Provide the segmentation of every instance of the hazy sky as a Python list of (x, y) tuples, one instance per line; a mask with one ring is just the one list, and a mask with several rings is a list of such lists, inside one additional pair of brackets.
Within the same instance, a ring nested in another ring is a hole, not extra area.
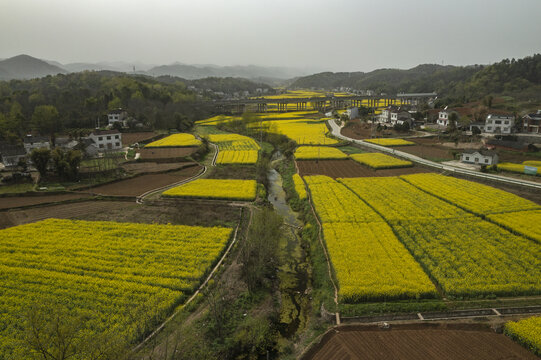
[(24, 53), (33, 56), (62, 62), (135, 61), (157, 64), (168, 64), (174, 62), (227, 65), (279, 65), (325, 69), (335, 71), (367, 71), (384, 67), (409, 68), (421, 63), (439, 63), (460, 65), (493, 63), (504, 58), (519, 58), (541, 52), (541, 0), (308, 0), (52, 0), (0, 0), (0, 59)]

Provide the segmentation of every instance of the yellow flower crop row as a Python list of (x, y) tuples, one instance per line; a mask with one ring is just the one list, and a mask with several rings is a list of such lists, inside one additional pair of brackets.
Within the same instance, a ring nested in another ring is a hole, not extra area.
[(217, 164), (255, 164), (258, 159), (258, 151), (260, 147), (255, 140), (249, 137), (237, 134), (212, 134), (208, 136), (208, 140), (213, 143), (217, 144), (219, 147), (219, 151), (217, 159)]
[(228, 228), (100, 222), (49, 219), (35, 223), (0, 230), (0, 359), (28, 359), (29, 355), (21, 345), (23, 330), (21, 316), (32, 306), (46, 302), (52, 306), (68, 303), (74, 314), (91, 314), (84, 331), (94, 337), (109, 331), (117, 332), (129, 343), (149, 325), (152, 319), (161, 320), (183, 299), (186, 291), (193, 291), (212, 264), (223, 251), (232, 231)]
[(324, 237), (339, 285), (339, 295), (344, 302), (409, 298), (432, 297), (436, 296), (436, 291), (434, 286), (418, 264), (395, 236), (387, 223), (365, 203), (343, 185), (326, 176), (307, 176), (306, 179), (316, 211), (323, 224)]
[(217, 164), (256, 164), (258, 157), (258, 150), (225, 150), (219, 152), (217, 158)]
[(395, 158), (391, 156), (380, 153), (361, 153), (359, 154), (352, 154), (351, 158), (356, 161), (363, 164), (375, 169), (400, 168), (413, 166), (412, 162), (399, 159)]
[(201, 140), (196, 139), (194, 135), (186, 133), (180, 133), (178, 134), (173, 134), (166, 137), (162, 139), (149, 143), (144, 147), (182, 147), (197, 146), (201, 145)]
[[(497, 169), (500, 170), (511, 172), (520, 173), (524, 174), (525, 172), (525, 164), (507, 163), (501, 163), (497, 164)], [(538, 168), (537, 173), (538, 175), (541, 174)], [(527, 165), (530, 166), (532, 165)]]
[(295, 158), (301, 160), (331, 159), (347, 159), (348, 155), (344, 153), (337, 148), (332, 147), (316, 146), (301, 146), (296, 149), (294, 154)]
[(541, 316), (534, 316), (515, 322), (512, 321), (505, 324), (504, 330), (505, 334), (517, 341), (536, 354), (541, 356)]
[(435, 174), (413, 174), (400, 177), (409, 183), (422, 190), (452, 203), (460, 207), (479, 215), (483, 215), (506, 212), (510, 212), (526, 210), (541, 209), (541, 206), (511, 193), (492, 187), (473, 182), (452, 177)]
[(300, 175), (296, 173), (293, 175), (293, 179), (295, 190), (301, 200), (302, 200), (307, 198), (307, 194), (305, 184)]
[(521, 164), (535, 167), (541, 167), (541, 161), (529, 160), (527, 161), (525, 161)]
[(264, 131), (271, 133), (284, 135), (295, 141), (300, 145), (329, 145), (338, 144), (337, 140), (327, 137), (328, 129), (325, 123), (318, 120), (300, 119), (298, 120), (268, 121), (263, 122)]
[(364, 141), (375, 144), (383, 146), (399, 146), (414, 145), (415, 143), (402, 139), (394, 138), (378, 138), (374, 139), (365, 139)]
[(366, 178), (349, 178), (339, 179), (339, 181), (355, 192), (378, 212), (384, 216), (388, 221), (405, 220), (457, 218), (462, 218), (475, 216), (446, 202), (424, 192), (396, 177), (368, 177)]
[(522, 211), (496, 214), (492, 214), (487, 216), (490, 220), (514, 232), (536, 240), (541, 244), (541, 210), (533, 210), (529, 211)]
[(492, 294), (501, 295), (524, 295), (541, 293), (541, 246), (533, 241), (514, 235), (508, 231), (424, 192), (398, 178), (363, 178), (340, 180), (384, 217), (410, 252), (423, 266), (447, 294), (455, 296), (476, 296)]
[(196, 180), (170, 189), (163, 192), (162, 195), (170, 197), (198, 198), (215, 199), (240, 200), (253, 200), (256, 196), (256, 180), (248, 180), (198, 179)]

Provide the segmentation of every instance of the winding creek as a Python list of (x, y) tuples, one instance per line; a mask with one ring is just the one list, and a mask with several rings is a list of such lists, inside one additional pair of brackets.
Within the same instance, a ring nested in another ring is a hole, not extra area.
[(280, 320), (281, 326), (280, 331), (282, 336), (286, 338), (291, 338), (298, 332), (302, 331), (306, 325), (306, 321), (309, 315), (310, 303), (308, 265), (306, 254), (302, 246), (300, 236), (297, 235), (296, 228), (302, 226), (302, 223), (297, 219), (297, 215), (289, 206), (286, 200), (286, 194), (282, 185), (282, 177), (275, 169), (271, 169), (268, 173), (269, 187), (268, 199), (274, 207), (277, 213), (283, 217), (285, 225), (284, 236), (280, 243), (280, 266), (278, 270), (278, 274), (280, 281), (280, 291), (281, 305)]

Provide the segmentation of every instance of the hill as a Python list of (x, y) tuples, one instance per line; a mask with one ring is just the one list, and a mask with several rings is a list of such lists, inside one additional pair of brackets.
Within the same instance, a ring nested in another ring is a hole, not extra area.
[(50, 64), (44, 61), (24, 54), (0, 61), (0, 80), (23, 79), (29, 79), (43, 77), (49, 75), (64, 74), (68, 72), (64, 69)]
[(322, 88), (328, 90), (341, 87), (347, 87), (355, 89), (373, 90), (377, 92), (397, 93), (398, 92), (430, 92), (434, 91), (441, 92), (447, 89), (448, 85), (456, 82), (465, 80), (483, 68), (480, 66), (470, 66), (466, 67), (446, 66), (431, 64), (424, 64), (408, 70), (394, 69), (379, 69), (368, 73), (360, 72), (344, 72), (338, 73), (326, 72), (299, 78), (290, 85), (291, 88)]

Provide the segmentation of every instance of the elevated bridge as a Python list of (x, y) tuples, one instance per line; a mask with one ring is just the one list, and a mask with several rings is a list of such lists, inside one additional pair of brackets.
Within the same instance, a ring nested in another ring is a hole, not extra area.
[[(371, 109), (377, 109), (382, 101), (385, 106), (401, 103), (415, 105), (437, 98), (437, 93), (399, 93), (394, 95), (372, 95), (330, 96), (298, 98), (254, 98), (234, 100), (217, 100), (212, 102), (222, 111), (227, 111), (241, 113), (245, 112), (249, 106), (258, 112), (266, 112), (271, 104), (276, 104), (278, 112), (309, 110), (325, 111), (329, 107), (335, 109), (341, 109), (349, 107), (359, 107), (362, 105)], [(294, 109), (290, 109), (290, 104), (295, 104)]]

